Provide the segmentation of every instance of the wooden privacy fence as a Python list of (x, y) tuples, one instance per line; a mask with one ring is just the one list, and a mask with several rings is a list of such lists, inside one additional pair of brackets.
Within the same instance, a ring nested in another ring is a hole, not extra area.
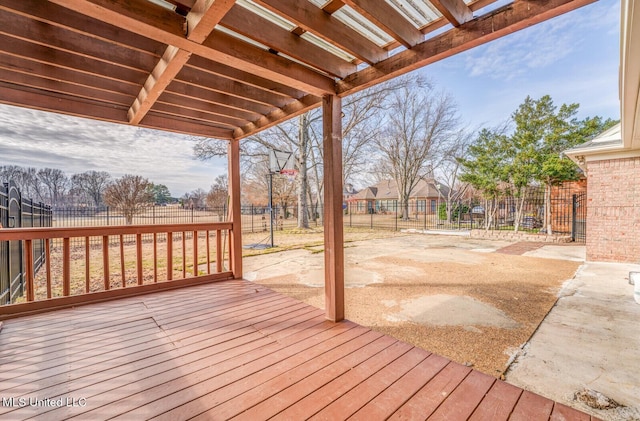
[[(52, 215), (51, 208), (41, 203), (35, 203), (29, 199), (23, 199), (20, 192), (14, 182), (0, 184), (0, 225), (2, 230), (26, 227), (50, 227), (52, 223)], [(14, 302), (24, 293), (25, 253), (22, 242), (16, 241), (0, 241), (0, 305)], [(31, 269), (35, 272), (44, 264), (44, 241), (38, 240), (32, 243), (32, 254)]]
[[(179, 286), (234, 277), (229, 269), (233, 255), (230, 245), (232, 222), (221, 223), (154, 225), (138, 225), (114, 227), (54, 228), (29, 228), (5, 230), (0, 230), (0, 241), (22, 242), (25, 252), (25, 302), (0, 308), (0, 315), (55, 307), (73, 305)], [(45, 256), (43, 270), (36, 274), (34, 270), (34, 244), (43, 240)]]

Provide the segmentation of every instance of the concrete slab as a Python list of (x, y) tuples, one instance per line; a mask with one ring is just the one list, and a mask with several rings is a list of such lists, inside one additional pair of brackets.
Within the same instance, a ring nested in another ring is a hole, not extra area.
[[(584, 264), (573, 279), (566, 283), (556, 304), (506, 374), (506, 380), (511, 383), (580, 409), (605, 420), (640, 420), (640, 306), (633, 299), (633, 286), (628, 283), (629, 271), (640, 271), (640, 265), (589, 262)], [(606, 410), (597, 410), (575, 400), (575, 393), (586, 388), (597, 391), (625, 406)]]
[(586, 247), (583, 245), (546, 245), (537, 249), (523, 253), (523, 256), (566, 260), (577, 261), (586, 261)]

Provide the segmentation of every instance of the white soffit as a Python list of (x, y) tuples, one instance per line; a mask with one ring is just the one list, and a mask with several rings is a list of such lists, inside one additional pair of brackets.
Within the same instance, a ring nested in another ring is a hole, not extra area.
[(635, 0), (621, 0), (621, 35), (620, 90), (622, 129), (622, 139), (626, 148), (640, 149), (640, 7)]

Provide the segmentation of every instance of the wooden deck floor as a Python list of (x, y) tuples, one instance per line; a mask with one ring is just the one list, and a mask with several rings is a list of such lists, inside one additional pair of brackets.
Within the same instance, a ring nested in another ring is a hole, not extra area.
[(70, 419), (100, 420), (110, 418), (136, 420), (153, 418), (167, 420), (197, 419), (288, 420), (308, 419), (323, 420), (356, 419), (503, 420), (590, 420), (589, 416), (392, 338), (347, 321), (335, 324), (325, 320), (322, 311), (247, 281), (226, 281), (5, 321), (0, 338), (0, 420), (34, 419), (51, 420)]

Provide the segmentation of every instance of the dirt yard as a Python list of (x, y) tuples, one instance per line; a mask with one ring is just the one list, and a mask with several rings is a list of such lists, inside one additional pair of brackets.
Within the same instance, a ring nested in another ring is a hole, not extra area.
[[(497, 241), (475, 240), (464, 237), (417, 235), (397, 235), (392, 237), (349, 242), (345, 246), (346, 272), (346, 318), (467, 365), (499, 378), (504, 372), (512, 354), (529, 339), (555, 302), (557, 293), (564, 282), (572, 277), (581, 262), (507, 254), (499, 251), (512, 243)], [(321, 308), (324, 306), (322, 246), (311, 246), (274, 254), (246, 257), (244, 264), (246, 278)]]

